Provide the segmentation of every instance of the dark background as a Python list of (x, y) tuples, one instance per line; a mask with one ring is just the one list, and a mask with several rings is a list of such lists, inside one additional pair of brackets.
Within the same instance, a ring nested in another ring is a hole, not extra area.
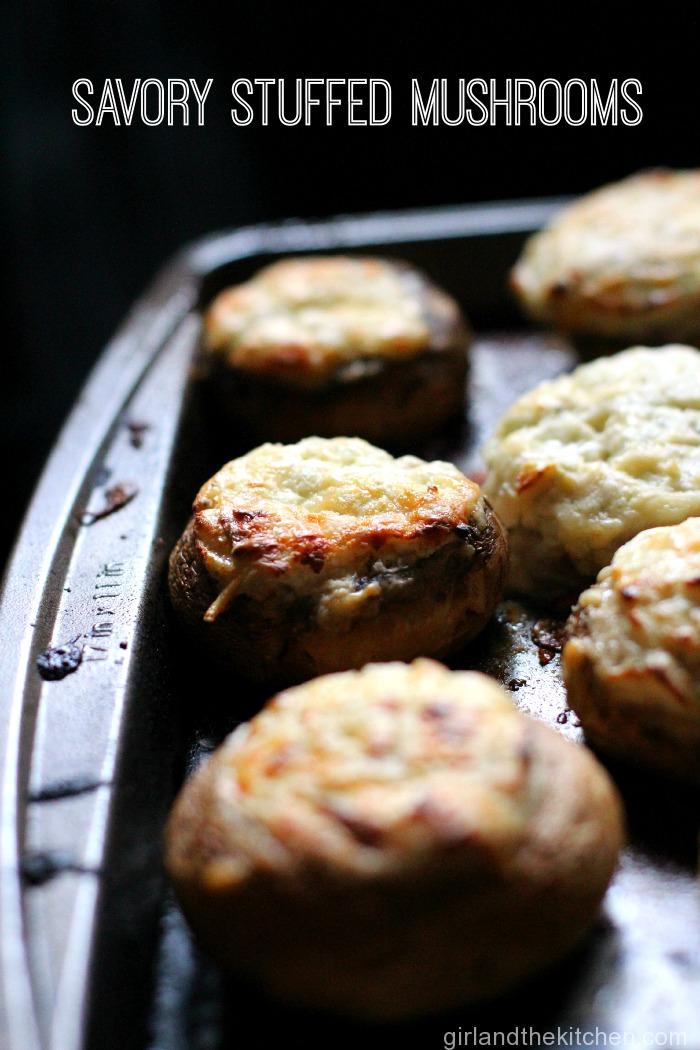
[[(551, 7), (462, 4), (458, 9), (434, 3), (415, 10), (375, 5), (326, 5), (322, 8), (168, 3), (164, 0), (118, 3), (57, 0), (51, 3), (15, 3), (6, 20), (3, 94), (3, 185), (6, 210), (4, 309), (6, 344), (0, 389), (0, 439), (7, 497), (0, 523), (0, 555), (11, 539), (46, 454), (95, 357), (131, 303), (163, 261), (183, 243), (213, 229), (276, 218), (577, 192), (647, 165), (698, 165), (698, 16), (669, 4), (646, 13), (639, 4), (625, 9), (609, 4), (563, 5), (556, 15)], [(645, 119), (638, 128), (411, 128), (406, 105), (411, 76), (556, 77), (641, 78)], [(235, 128), (229, 120), (229, 84), (237, 76), (384, 76), (394, 88), (394, 120), (384, 128)], [(71, 120), (71, 86), (76, 77), (90, 77), (98, 86), (107, 77), (215, 77), (207, 105), (206, 127), (75, 127)]]

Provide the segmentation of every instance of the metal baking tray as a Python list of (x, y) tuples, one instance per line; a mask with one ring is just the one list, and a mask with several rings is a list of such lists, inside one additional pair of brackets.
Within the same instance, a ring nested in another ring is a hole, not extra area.
[[(181, 646), (165, 600), (165, 561), (200, 483), (241, 448), (211, 421), (194, 368), (200, 307), (225, 283), (246, 278), (263, 263), (288, 253), (355, 250), (403, 257), (424, 268), (463, 303), (477, 329), (470, 380), (470, 406), (463, 422), (415, 452), (453, 459), (476, 478), (482, 468), (477, 449), (500, 413), (521, 391), (575, 363), (575, 353), (564, 341), (522, 326), (506, 293), (505, 277), (526, 235), (547, 220), (562, 201), (515, 202), (256, 227), (208, 237), (183, 252), (159, 277), (102, 355), (56, 445), (27, 514), (6, 577), (0, 616), (0, 773), (2, 780), (0, 902), (0, 1039), (9, 1050), (144, 1050), (212, 1050), (229, 1046), (352, 1046), (444, 1046), (448, 1041), (525, 1027), (564, 1046), (570, 1028), (642, 1039), (645, 1033), (678, 1034), (677, 1045), (700, 1046), (700, 927), (697, 878), (698, 796), (652, 776), (614, 769), (628, 807), (630, 842), (592, 938), (575, 956), (512, 995), (488, 1006), (406, 1025), (373, 1028), (281, 1009), (256, 989), (226, 981), (199, 956), (167, 888), (160, 864), (161, 832), (168, 807), (185, 773), (263, 699), (235, 680), (209, 683), (191, 649)], [(556, 629), (547, 612), (504, 602), (493, 623), (454, 663), (485, 669), (506, 683), (518, 705), (575, 739), (581, 735), (559, 681)], [(206, 703), (212, 694), (221, 697), (219, 711)]]

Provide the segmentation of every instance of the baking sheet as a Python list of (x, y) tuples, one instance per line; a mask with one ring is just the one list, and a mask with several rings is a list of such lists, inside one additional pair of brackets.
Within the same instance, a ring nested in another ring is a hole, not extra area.
[[(557, 202), (524, 202), (233, 231), (196, 244), (167, 270), (110, 346), (69, 422), (34, 500), (6, 581), (0, 623), (5, 652), (0, 668), (0, 738), (3, 776), (0, 974), (0, 1025), (12, 1050), (147, 1047), (170, 1050), (285, 1044), (291, 1046), (352, 1045), (443, 1046), (445, 1034), (503, 1032), (526, 1025), (566, 1046), (568, 1028), (626, 1033), (629, 1046), (649, 1033), (682, 1033), (689, 1047), (700, 1045), (700, 946), (696, 873), (699, 796), (642, 773), (614, 769), (628, 807), (631, 840), (593, 936), (575, 956), (498, 1004), (409, 1025), (369, 1028), (280, 1009), (256, 989), (225, 981), (197, 953), (167, 890), (160, 866), (160, 831), (171, 800), (183, 776), (242, 718), (252, 714), (265, 698), (237, 681), (207, 682), (197, 662), (184, 655), (164, 597), (165, 561), (201, 482), (240, 449), (210, 418), (192, 367), (199, 323), (198, 306), (229, 281), (246, 277), (264, 262), (291, 251), (366, 250), (403, 256), (424, 268), (462, 301), (477, 327), (465, 420), (414, 451), (428, 457), (451, 458), (476, 478), (483, 468), (477, 450), (499, 414), (519, 393), (575, 363), (572, 349), (554, 337), (519, 328), (503, 279), (526, 234), (550, 215)], [(555, 624), (547, 611), (503, 602), (492, 624), (454, 663), (494, 673), (510, 690), (517, 704), (576, 740), (581, 733), (560, 685)], [(36, 670), (36, 660), (46, 649), (77, 640), (83, 656), (77, 668), (60, 680), (46, 681)]]
[[(626, 800), (630, 825), (630, 843), (607, 897), (594, 934), (576, 955), (516, 993), (489, 1006), (425, 1020), (371, 1027), (278, 1008), (257, 989), (224, 980), (196, 951), (172, 899), (164, 912), (151, 1046), (181, 1049), (236, 1046), (246, 1030), (245, 1046), (268, 1046), (279, 1040), (290, 1046), (440, 1046), (461, 1030), (463, 1039), (526, 1028), (556, 1037), (558, 1046), (578, 1028), (589, 1033), (627, 1033), (628, 1045), (641, 1045), (646, 1034), (684, 1033), (688, 1046), (700, 1045), (700, 934), (697, 884), (695, 878), (698, 814), (697, 795), (660, 779), (617, 767), (613, 771)], [(450, 663), (455, 667), (477, 668), (494, 676), (509, 689), (517, 706), (577, 742), (583, 741), (579, 722), (568, 707), (560, 675), (558, 637), (562, 624), (545, 608), (533, 608), (516, 601), (503, 601), (488, 629)], [(568, 344), (548, 335), (512, 331), (481, 333), (473, 349), (470, 383), (470, 408), (462, 425), (416, 449), (421, 455), (447, 457), (476, 478), (484, 468), (478, 451), (498, 415), (513, 399), (540, 380), (551, 378), (577, 362)], [(212, 709), (193, 725), (190, 768), (206, 757), (236, 721)]]

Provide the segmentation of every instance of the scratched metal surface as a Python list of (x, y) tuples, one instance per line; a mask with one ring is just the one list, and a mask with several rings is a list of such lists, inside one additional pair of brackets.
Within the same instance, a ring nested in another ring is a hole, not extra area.
[[(504, 294), (504, 276), (525, 234), (552, 212), (551, 203), (521, 203), (235, 231), (200, 242), (182, 256), (143, 300), (86, 388), (42, 481), (6, 580), (0, 619), (4, 658), (0, 664), (0, 737), (3, 781), (0, 898), (2, 923), (0, 1033), (11, 1050), (77, 1050), (81, 1047), (198, 1050), (284, 1041), (287, 1045), (442, 1045), (443, 1031), (531, 1026), (542, 1032), (575, 1027), (635, 1033), (685, 1031), (687, 1047), (700, 1045), (700, 924), (696, 875), (698, 798), (662, 781), (615, 768), (628, 808), (631, 840), (591, 941), (574, 958), (495, 1006), (401, 1027), (367, 1029), (279, 1009), (256, 989), (225, 982), (197, 952), (164, 883), (159, 862), (161, 825), (179, 781), (234, 725), (264, 701), (238, 682), (203, 681), (195, 653), (182, 645), (164, 602), (164, 564), (199, 482), (239, 449), (212, 422), (190, 369), (198, 330), (197, 302), (272, 257), (289, 251), (352, 248), (394, 252), (423, 265), (462, 300), (481, 332), (474, 347), (469, 410), (463, 423), (415, 452), (451, 458), (474, 476), (482, 469), (477, 449), (500, 413), (521, 391), (575, 363), (572, 349), (552, 337), (510, 329), (514, 313)], [(490, 627), (454, 664), (482, 668), (502, 680), (518, 705), (577, 741), (581, 732), (565, 704), (549, 612), (504, 602)], [(48, 662), (50, 681), (37, 672), (37, 657), (59, 645), (64, 650)], [(216, 705), (202, 706), (205, 694), (217, 696)]]

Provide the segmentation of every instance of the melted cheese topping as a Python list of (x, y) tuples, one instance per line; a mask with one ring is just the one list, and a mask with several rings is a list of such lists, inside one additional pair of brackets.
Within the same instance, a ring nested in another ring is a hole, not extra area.
[(581, 575), (592, 577), (610, 560), (618, 547), (640, 531), (658, 525), (674, 524), (700, 512), (700, 353), (692, 348), (676, 346), (657, 349), (637, 348), (578, 367), (573, 373), (540, 385), (520, 399), (505, 413), (484, 452), (490, 471), (483, 491), (506, 526), (529, 536), (525, 551), (518, 553), (520, 545), (514, 542), (512, 556), (527, 564), (513, 565), (527, 589), (535, 589), (539, 563), (565, 555)]
[(602, 570), (595, 585), (581, 595), (578, 606), (585, 612), (586, 634), (575, 640), (584, 647), (598, 674), (610, 678), (646, 675), (666, 683), (672, 696), (691, 703), (700, 717), (700, 518), (693, 518), (679, 525), (647, 530), (619, 549), (610, 565)]
[[(280, 261), (266, 268), (248, 282), (220, 293), (205, 318), (205, 342), (209, 350), (224, 355), (229, 365), (260, 374), (307, 381), (326, 379), (341, 367), (359, 359), (376, 357), (395, 359), (413, 356), (429, 347), (431, 331), (424, 310), (425, 281), (416, 271), (375, 259), (323, 257)], [(448, 297), (434, 292), (433, 306), (458, 320), (459, 310)]]
[(261, 597), (273, 591), (284, 575), (284, 582), (301, 594), (327, 589), (327, 599), (353, 589), (347, 577), (380, 559), (384, 568), (402, 564), (409, 565), (455, 539), (455, 527), (476, 517), (478, 525), (487, 514), (478, 487), (451, 464), (438, 461), (429, 463), (411, 456), (397, 458), (357, 438), (324, 439), (312, 437), (290, 446), (267, 444), (227, 464), (202, 488), (194, 504), (196, 536), (207, 569), (222, 587), (222, 601), (209, 611), (212, 619), (236, 593), (243, 592)]
[(523, 744), (524, 721), (503, 689), (490, 678), (475, 672), (454, 672), (423, 658), (408, 665), (397, 663), (369, 665), (365, 669), (324, 676), (277, 695), (258, 716), (230, 736), (203, 773), (214, 781), (218, 813), (208, 817), (233, 832), (224, 852), (212, 865), (210, 881), (238, 881), (257, 865), (287, 870), (295, 858), (367, 874), (414, 867), (441, 849), (482, 848), (494, 856), (519, 844), (525, 832), (528, 759)]
[(663, 312), (690, 299), (697, 314), (700, 291), (700, 171), (667, 172), (645, 172), (591, 193), (561, 212), (543, 232), (531, 238), (513, 273), (513, 281), (530, 311), (540, 319), (561, 321), (585, 328), (588, 321), (593, 329), (601, 315), (620, 315), (620, 326), (639, 312)]

